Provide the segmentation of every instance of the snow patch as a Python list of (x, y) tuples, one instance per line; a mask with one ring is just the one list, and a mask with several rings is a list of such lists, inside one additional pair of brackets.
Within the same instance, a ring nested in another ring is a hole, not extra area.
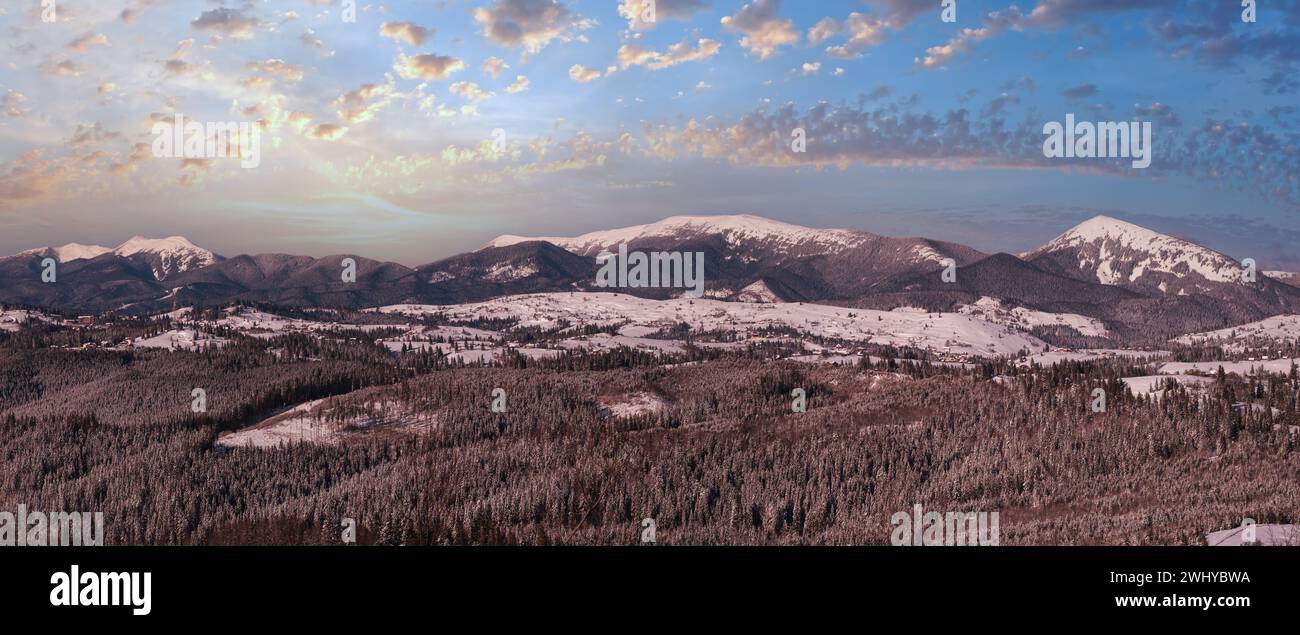
[(645, 392), (639, 392), (612, 398), (600, 398), (598, 403), (605, 414), (617, 418), (625, 418), (659, 413), (667, 407), (668, 402), (660, 396)]
[(734, 296), (733, 300), (740, 302), (761, 303), (780, 303), (781, 299), (770, 288), (765, 281), (759, 280), (742, 289)]
[(1066, 326), (1085, 336), (1108, 337), (1109, 332), (1104, 323), (1097, 319), (1075, 314), (1052, 313), (1033, 310), (1023, 307), (1006, 308), (1000, 300), (985, 295), (975, 303), (958, 307), (959, 312), (992, 322), (1028, 331), (1037, 326)]

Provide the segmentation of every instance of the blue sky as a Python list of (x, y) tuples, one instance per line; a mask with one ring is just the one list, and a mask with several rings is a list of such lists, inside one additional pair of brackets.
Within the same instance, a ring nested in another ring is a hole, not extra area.
[[(1296, 62), (1300, 55), (1300, 7), (1296, 1), (1259, 0), (1255, 22), (1243, 22), (1239, 1), (1090, 0), (956, 1), (956, 22), (942, 21), (940, 0), (818, 1), (657, 0), (654, 24), (639, 21), (643, 0), (488, 0), (358, 3), (351, 23), (343, 0), (58, 2), (52, 22), (43, 21), (41, 0), (0, 6), (6, 58), (0, 72), (0, 253), (65, 242), (115, 244), (133, 235), (185, 235), (226, 255), (274, 251), (319, 255), (350, 252), (414, 265), (477, 247), (499, 233), (560, 235), (652, 221), (675, 214), (754, 213), (796, 223), (949, 239), (991, 252), (1028, 250), (1095, 213), (1113, 215), (1278, 268), (1300, 268)], [(1042, 152), (1042, 126), (1068, 114), (1091, 121), (1146, 121), (1153, 125), (1153, 164), (1144, 171), (1110, 159), (1047, 159)], [(253, 122), (260, 130), (260, 165), (247, 170), (231, 157), (188, 160), (153, 155), (154, 126), (179, 114), (203, 122)], [(793, 153), (788, 144), (793, 128), (806, 131), (807, 153)]]

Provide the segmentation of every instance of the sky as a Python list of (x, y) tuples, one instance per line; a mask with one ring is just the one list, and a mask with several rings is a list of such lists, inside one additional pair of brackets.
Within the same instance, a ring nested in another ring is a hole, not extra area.
[[(1251, 22), (1238, 0), (957, 0), (949, 22), (941, 0), (655, 0), (652, 21), (647, 0), (469, 0), (372, 2), (364, 0), (4, 0), (0, 11), (0, 254), (71, 242), (113, 246), (134, 235), (183, 236), (225, 255), (277, 252), (319, 256), (349, 252), (415, 266), (479, 247), (496, 235), (570, 235), (684, 215), (755, 214), (812, 227), (837, 227), (958, 241), (989, 253), (1027, 251), (1097, 213), (1114, 216), (1278, 269), (1300, 269), (1300, 100), (1300, 0), (1257, 0)], [(1077, 121), (1150, 124), (1152, 165), (1136, 169), (1128, 159), (1044, 156), (1044, 126), (1071, 113)], [(257, 166), (234, 156), (184, 157), (159, 145), (178, 114), (193, 122), (256, 126)]]

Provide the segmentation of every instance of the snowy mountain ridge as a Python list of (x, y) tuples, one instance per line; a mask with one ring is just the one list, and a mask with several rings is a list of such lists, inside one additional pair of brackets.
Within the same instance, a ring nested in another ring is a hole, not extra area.
[(11, 257), (34, 256), (51, 257), (60, 263), (95, 258), (109, 253), (123, 257), (136, 257), (143, 260), (148, 264), (156, 279), (161, 280), (172, 274), (208, 266), (220, 260), (220, 256), (207, 249), (199, 247), (183, 236), (172, 236), (164, 238), (152, 238), (136, 235), (114, 248), (76, 243), (70, 243), (57, 247), (44, 247), (26, 250)]
[(530, 241), (546, 241), (583, 256), (596, 254), (603, 250), (615, 251), (619, 245), (647, 238), (662, 237), (682, 238), (701, 235), (722, 235), (730, 248), (749, 242), (762, 242), (777, 250), (812, 245), (831, 251), (837, 251), (853, 247), (877, 237), (871, 233), (840, 229), (814, 229), (748, 214), (715, 216), (673, 216), (654, 223), (591, 232), (574, 237), (528, 237), (509, 235), (499, 236), (488, 243), (485, 247), (502, 247)]

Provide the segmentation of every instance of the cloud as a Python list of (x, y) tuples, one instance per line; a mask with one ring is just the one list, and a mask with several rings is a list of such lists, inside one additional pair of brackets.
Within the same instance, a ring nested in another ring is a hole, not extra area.
[(40, 71), (46, 75), (70, 77), (79, 76), (82, 71), (81, 67), (71, 60), (64, 58), (60, 58), (50, 57), (40, 67)]
[[(204, 66), (190, 63), (178, 58), (171, 58), (162, 62), (164, 73), (169, 76), (177, 77), (202, 73)], [(260, 82), (249, 82), (246, 84), (250, 87), (258, 86)]]
[(1001, 87), (1001, 91), (1007, 91), (1019, 89), (1031, 92), (1036, 91), (1038, 87), (1037, 83), (1032, 77), (1026, 76), (1023, 76), (1010, 80), (1004, 83)]
[(1083, 84), (1078, 86), (1068, 88), (1061, 93), (1066, 97), (1072, 99), (1079, 99), (1089, 97), (1096, 95), (1098, 91), (1096, 86), (1092, 84)]
[[(1043, 156), (1041, 122), (1027, 121), (1010, 126), (1000, 117), (986, 116), (975, 119), (965, 108), (934, 114), (888, 104), (877, 108), (822, 103), (802, 111), (789, 103), (772, 112), (761, 106), (730, 125), (713, 119), (705, 123), (692, 120), (682, 127), (646, 125), (645, 134), (648, 154), (666, 160), (689, 156), (728, 161), (735, 164), (774, 167), (827, 166), (845, 169), (853, 165), (886, 166), (916, 165), (952, 169), (981, 166), (1059, 168)], [(797, 127), (806, 130), (806, 153), (791, 150), (791, 134)]]
[(526, 76), (522, 75), (518, 75), (513, 83), (505, 89), (508, 94), (514, 94), (525, 91), (529, 88), (530, 82)]
[(810, 44), (817, 45), (833, 36), (837, 35), (843, 32), (843, 24), (833, 18), (827, 17), (817, 22), (809, 31), (807, 37)]
[(740, 43), (761, 59), (766, 59), (776, 54), (780, 47), (794, 44), (799, 41), (800, 35), (792, 20), (776, 16), (781, 0), (756, 0), (745, 5), (734, 15), (723, 17), (720, 21), (724, 28), (742, 33)]
[(15, 201), (29, 202), (44, 199), (67, 191), (77, 184), (87, 182), (77, 176), (84, 170), (78, 156), (66, 156), (47, 158), (38, 150), (31, 150), (6, 164), (0, 164), (0, 209), (8, 207)]
[[(1123, 12), (1168, 7), (1182, 14), (1187, 8), (1181, 0), (1040, 0), (1027, 15), (1014, 4), (1000, 11), (991, 11), (985, 14), (981, 27), (966, 27), (944, 44), (928, 48), (925, 56), (915, 60), (917, 67), (932, 69), (944, 68), (953, 58), (971, 51), (977, 44), (1009, 30), (1015, 31), (1033, 28), (1054, 29), (1080, 23), (1093, 14)], [(1181, 37), (1186, 34), (1169, 22), (1163, 34), (1166, 39)], [(1227, 29), (1232, 19), (1217, 20), (1212, 29)], [(1080, 58), (1084, 53), (1077, 47), (1071, 56)], [(888, 0), (888, 4), (899, 4), (903, 0)], [(1300, 46), (1300, 38), (1293, 43)]]
[[(321, 39), (317, 37), (312, 29), (308, 28), (299, 37), (299, 41), (305, 46), (323, 52), (326, 50), (325, 44)], [(332, 55), (332, 51), (328, 54)]]
[(348, 131), (348, 127), (333, 123), (324, 123), (313, 126), (307, 130), (306, 136), (313, 139), (331, 142), (335, 141), (343, 137)]
[(625, 69), (631, 66), (648, 64), (660, 55), (658, 52), (650, 50), (635, 44), (625, 44), (619, 47), (617, 55), (618, 64)]
[(87, 32), (72, 41), (68, 44), (68, 48), (77, 52), (86, 52), (93, 46), (109, 46), (109, 41), (106, 35), (91, 32)]
[(378, 113), (391, 104), (394, 97), (394, 87), (390, 77), (389, 83), (383, 84), (377, 84), (369, 83), (336, 98), (333, 104), (339, 117), (348, 124), (356, 124), (365, 122), (374, 118)]
[(915, 64), (919, 67), (933, 70), (944, 68), (948, 62), (957, 56), (968, 52), (981, 42), (1006, 30), (1022, 28), (1026, 21), (1024, 16), (1016, 6), (1012, 5), (1005, 10), (990, 12), (984, 17), (983, 26), (977, 28), (965, 27), (945, 44), (928, 48), (924, 57), (915, 59)]
[(138, 0), (136, 8), (129, 7), (122, 10), (119, 17), (124, 24), (134, 24), (139, 14), (145, 9), (149, 7), (153, 4), (154, 0)]
[(102, 144), (103, 142), (122, 140), (123, 136), (120, 132), (105, 130), (99, 122), (92, 125), (77, 124), (77, 125), (72, 137), (68, 140), (68, 145), (74, 148), (80, 148), (85, 146)]
[(1163, 6), (1177, 6), (1181, 3), (1176, 0), (1040, 0), (1028, 16), (1032, 23), (1043, 26), (1059, 26), (1098, 13), (1147, 9)]
[(1171, 107), (1166, 104), (1158, 102), (1153, 102), (1145, 105), (1141, 104), (1135, 104), (1134, 111), (1135, 118), (1151, 120), (1160, 123), (1164, 128), (1181, 126), (1181, 120)]
[(226, 7), (222, 7), (204, 12), (190, 23), (194, 29), (202, 31), (211, 31), (230, 38), (240, 40), (252, 39), (255, 35), (258, 28), (262, 27), (264, 23), (260, 20), (244, 15), (241, 10)]
[(462, 60), (452, 57), (433, 54), (421, 54), (413, 56), (401, 55), (395, 64), (394, 69), (400, 77), (407, 79), (440, 80), (447, 78), (451, 74), (465, 69), (466, 65)]
[(669, 19), (686, 21), (693, 14), (706, 8), (706, 4), (701, 0), (654, 0), (654, 22), (646, 22), (641, 19), (647, 16), (648, 5), (652, 0), (621, 0), (618, 9), (619, 15), (628, 20), (628, 29), (635, 31), (643, 31), (652, 29), (662, 20)]
[(494, 0), (488, 8), (476, 8), (473, 13), (474, 20), (481, 25), (483, 34), (490, 42), (503, 47), (521, 48), (528, 53), (537, 53), (554, 40), (568, 40), (573, 32), (589, 28), (594, 23), (582, 19), (557, 0)]
[(260, 62), (252, 62), (247, 65), (248, 69), (256, 72), (277, 77), (283, 80), (291, 82), (297, 82), (302, 80), (304, 76), (304, 71), (302, 67), (277, 58), (273, 58)]
[(12, 118), (17, 118), (25, 116), (31, 109), (24, 109), (23, 105), (27, 98), (21, 93), (8, 88), (6, 93), (0, 96), (0, 113)]
[(863, 101), (875, 101), (887, 98), (894, 93), (894, 89), (890, 86), (882, 84), (875, 87), (863, 96)]
[(132, 145), (132, 149), (125, 160), (112, 162), (109, 166), (110, 172), (119, 176), (132, 173), (136, 171), (139, 164), (148, 159), (153, 157), (151, 147), (148, 143), (137, 142)]
[(1205, 3), (1171, 4), (1165, 13), (1152, 19), (1152, 32), (1178, 56), (1193, 56), (1199, 61), (1208, 65), (1225, 66), (1240, 58), (1254, 64), (1261, 60), (1268, 60), (1294, 73), (1294, 65), (1300, 61), (1300, 1), (1288, 0), (1274, 7), (1270, 15), (1279, 17), (1264, 18), (1265, 3), (1261, 3), (1259, 22), (1246, 28), (1233, 29), (1234, 23), (1240, 26), (1240, 8), (1232, 4)]
[(895, 28), (901, 28), (923, 14), (931, 12), (937, 13), (939, 9), (939, 3), (934, 0), (867, 0), (867, 3), (880, 7), (885, 11), (885, 20)]
[(482, 69), (483, 73), (495, 79), (505, 70), (511, 67), (503, 59), (493, 56), (488, 58), (483, 62)]
[(251, 90), (270, 90), (274, 88), (275, 84), (272, 79), (264, 76), (253, 76), (238, 80), (239, 86)]
[(642, 65), (653, 70), (658, 70), (684, 63), (707, 60), (720, 52), (721, 43), (707, 38), (700, 38), (693, 48), (689, 40), (670, 45), (668, 49), (662, 53), (646, 49), (634, 44), (626, 44), (620, 47), (617, 57), (618, 66), (625, 69), (631, 66)]
[(580, 64), (575, 64), (569, 68), (568, 76), (573, 80), (580, 83), (588, 83), (601, 77), (602, 73), (598, 70), (586, 67)]
[[(762, 106), (730, 123), (711, 117), (702, 122), (692, 118), (685, 125), (644, 124), (645, 155), (667, 161), (693, 157), (736, 164), (781, 168), (799, 167), (922, 166), (938, 169), (964, 169), (978, 167), (1062, 170), (1145, 178), (1179, 173), (1207, 187), (1247, 192), (1300, 208), (1300, 184), (1293, 176), (1300, 171), (1300, 145), (1292, 134), (1281, 134), (1267, 113), (1258, 120), (1206, 118), (1199, 126), (1185, 128), (1172, 108), (1159, 102), (1135, 105), (1133, 116), (1156, 123), (1151, 170), (1132, 170), (1126, 160), (1049, 159), (1043, 155), (1043, 120), (1029, 108), (1019, 120), (1009, 119), (1009, 109), (1020, 103), (1017, 97), (1003, 93), (984, 105), (977, 117), (964, 107), (929, 113), (916, 108), (914, 104), (891, 104), (874, 107), (821, 103), (802, 111), (789, 103), (772, 112)], [(806, 130), (806, 152), (791, 151), (791, 132), (797, 128)], [(1098, 114), (1100, 120), (1126, 121), (1133, 117), (1121, 112)]]
[(383, 22), (379, 31), (380, 36), (406, 42), (415, 47), (421, 46), (433, 35), (432, 31), (416, 24), (408, 22)]
[(483, 90), (478, 84), (473, 82), (462, 81), (453, 83), (449, 87), (450, 92), (459, 96), (473, 103), (477, 103), (495, 96), (493, 92)]
[(1295, 92), (1300, 88), (1300, 82), (1290, 73), (1279, 70), (1275, 70), (1266, 77), (1260, 79), (1257, 83), (1261, 86), (1264, 93), (1271, 95), (1283, 95)]
[(802, 74), (806, 76), (816, 74), (820, 71), (821, 67), (821, 62), (815, 62), (813, 63), (804, 63), (802, 66)]
[(881, 44), (884, 40), (884, 33), (889, 24), (874, 18), (858, 13), (851, 13), (845, 23), (844, 28), (849, 35), (849, 39), (845, 44), (828, 48), (826, 53), (834, 58), (847, 59), (855, 58), (868, 48)]

